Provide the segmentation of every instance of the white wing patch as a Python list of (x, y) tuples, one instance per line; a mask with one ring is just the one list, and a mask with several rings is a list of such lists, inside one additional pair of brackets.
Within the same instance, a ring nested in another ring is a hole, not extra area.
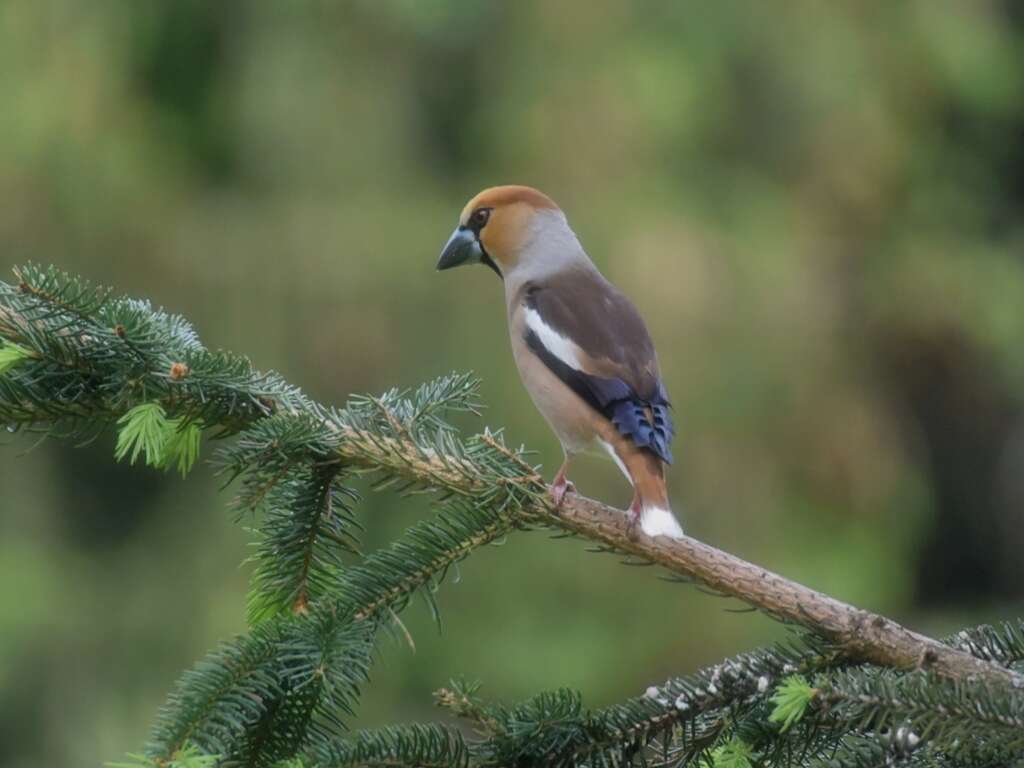
[(544, 322), (540, 314), (531, 307), (525, 307), (525, 322), (527, 327), (535, 333), (540, 341), (547, 350), (564, 363), (577, 371), (581, 371), (582, 367), (577, 352), (577, 345), (566, 337), (560, 334)]

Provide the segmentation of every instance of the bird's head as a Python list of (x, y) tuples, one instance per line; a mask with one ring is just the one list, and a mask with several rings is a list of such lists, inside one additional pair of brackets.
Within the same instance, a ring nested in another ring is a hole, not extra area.
[(579, 249), (578, 244), (558, 206), (544, 194), (528, 186), (509, 185), (486, 189), (472, 198), (462, 211), (458, 225), (442, 251), (436, 268), (443, 270), (471, 263), (483, 263), (503, 278), (520, 266), (540, 266), (540, 262), (550, 261), (557, 249), (547, 247), (569, 239)]

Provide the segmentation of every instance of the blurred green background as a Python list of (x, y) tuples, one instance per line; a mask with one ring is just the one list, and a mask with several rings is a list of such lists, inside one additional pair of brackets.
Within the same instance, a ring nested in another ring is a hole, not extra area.
[[(1024, 12), (1015, 0), (826, 3), (363, 0), (347, 2), (7, 2), (0, 4), (0, 260), (52, 263), (187, 315), (209, 346), (243, 351), (328, 403), (469, 368), (483, 377), (487, 414), (466, 429), (507, 426), (509, 440), (534, 447), (549, 473), (561, 457), (556, 443), (520, 386), (508, 348), (500, 287), (488, 269), (435, 274), (435, 259), (466, 199), (486, 185), (535, 184), (557, 199), (598, 266), (640, 304), (658, 346), (679, 429), (670, 489), (690, 533), (783, 573), (931, 632), (1021, 613), (1024, 567)], [(0, 765), (94, 765), (140, 747), (161, 701), (181, 671), (223, 638), (243, 630), (248, 533), (233, 520), (208, 466), (186, 480), (113, 464), (110, 436), (86, 449), (9, 437), (0, 458)], [(579, 687), (593, 706), (636, 694), (653, 682), (781, 636), (783, 630), (758, 615), (730, 613), (731, 604), (538, 532), (475, 555), (439, 596), (445, 625), (439, 633), (419, 603), (405, 615), (417, 647), (386, 641), (357, 724), (433, 717), (430, 692), (459, 674), (484, 680), (486, 696), (510, 699), (560, 685)], [(361, 505), (369, 548), (385, 543), (429, 508), (382, 493)], [(611, 464), (581, 460), (573, 477), (583, 492), (624, 506), (630, 492)]]

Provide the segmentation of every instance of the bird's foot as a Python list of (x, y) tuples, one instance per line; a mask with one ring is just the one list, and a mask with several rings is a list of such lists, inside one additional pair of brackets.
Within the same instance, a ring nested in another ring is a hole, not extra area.
[(627, 538), (631, 541), (636, 541), (638, 538), (638, 530), (642, 513), (642, 507), (639, 498), (635, 497), (627, 513), (627, 519), (626, 532)]
[(560, 473), (555, 479), (551, 488), (550, 492), (552, 500), (556, 508), (560, 508), (567, 493), (575, 493), (576, 489), (575, 485)]

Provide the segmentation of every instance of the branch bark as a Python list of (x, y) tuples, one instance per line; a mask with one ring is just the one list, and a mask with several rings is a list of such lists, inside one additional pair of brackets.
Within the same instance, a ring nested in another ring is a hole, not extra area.
[[(782, 619), (805, 627), (838, 647), (850, 660), (904, 670), (923, 669), (957, 681), (977, 680), (1024, 689), (1024, 676), (1002, 666), (971, 655), (913, 631), (881, 615), (859, 609), (692, 538), (649, 537), (640, 532), (633, 539), (627, 534), (626, 513), (592, 499), (570, 494), (557, 511), (550, 503), (539, 503), (524, 511), (534, 520), (569, 531), (622, 552), (642, 558)], [(470, 474), (453, 469), (451, 460), (444, 461), (403, 439), (364, 434), (350, 428), (342, 428), (345, 438), (338, 452), (344, 461), (369, 469), (385, 467), (397, 474), (447, 492), (470, 494), (481, 487)], [(543, 483), (543, 479), (524, 463), (526, 481)]]
[(664, 537), (650, 538), (642, 534), (633, 542), (626, 534), (625, 517), (622, 512), (589, 498), (573, 497), (565, 503), (555, 522), (562, 527), (661, 565), (676, 573), (689, 577), (721, 593), (738, 599), (778, 617), (804, 626), (834, 643), (851, 659), (899, 669), (926, 669), (957, 680), (982, 679), (1024, 688), (1024, 677), (1005, 668), (950, 647), (877, 614), (857, 608), (689, 537), (675, 540)]

